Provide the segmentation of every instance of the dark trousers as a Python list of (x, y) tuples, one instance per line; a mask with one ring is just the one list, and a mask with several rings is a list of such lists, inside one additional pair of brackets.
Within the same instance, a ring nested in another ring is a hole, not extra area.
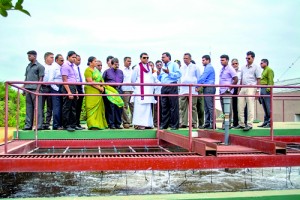
[[(204, 99), (204, 103), (205, 119), (205, 125), (212, 125), (213, 127), (213, 119), (214, 107), (213, 109), (214, 101), (213, 103), (214, 99), (213, 96), (205, 96)], [(203, 94), (215, 94), (216, 90), (214, 87), (204, 87), (203, 92)]]
[[(53, 108), (52, 101), (52, 97), (50, 96), (42, 96), (42, 100), (43, 116), (43, 127), (49, 127), (50, 125), (51, 120), (52, 116)], [(42, 85), (41, 90), (42, 93), (51, 93), (51, 86), (46, 85)], [(45, 114), (45, 106), (47, 103), (46, 110), (46, 117)]]
[[(169, 127), (169, 126), (172, 128), (179, 128), (179, 101), (178, 96), (163, 96), (161, 99), (162, 115), (161, 124), (160, 126), (165, 129)], [(161, 94), (178, 94), (178, 86), (163, 86), (161, 89)]]
[[(264, 124), (266, 124), (270, 123), (270, 111), (271, 113), (270, 106), (270, 97), (261, 97), (261, 103), (263, 107), (265, 115), (264, 113)], [(261, 95), (270, 95), (270, 92), (267, 92), (266, 89), (268, 88), (261, 88)]]
[(122, 107), (120, 108), (116, 105), (109, 101), (107, 97), (103, 97), (104, 102), (105, 106), (105, 115), (109, 128), (117, 127), (121, 127), (120, 126), (122, 122), (122, 115), (123, 109)]
[[(34, 94), (26, 93), (26, 113), (25, 124), (25, 128), (31, 128), (33, 127), (34, 115), (35, 105), (36, 97)], [(38, 98), (38, 118), (37, 127), (38, 129), (42, 129), (43, 128), (42, 123), (43, 125), (43, 111), (42, 102), (42, 98), (40, 95)], [(35, 92), (35, 90), (32, 90), (30, 91)]]
[[(152, 109), (153, 107), (153, 118), (154, 126), (157, 127), (158, 125), (157, 120), (158, 122), (158, 116), (157, 118), (158, 114), (158, 102), (155, 104), (151, 104), (153, 105)], [(162, 111), (161, 102), (161, 98), (160, 96), (159, 108), (160, 112), (159, 111), (159, 116), (160, 122), (162, 118), (161, 115)], [(158, 97), (157, 99), (157, 96), (154, 97), (157, 102)]]
[[(198, 121), (198, 125), (201, 126), (204, 124), (204, 97), (199, 97), (201, 96), (197, 97), (197, 111)], [(200, 92), (199, 94), (201, 94)]]
[[(238, 97), (232, 97), (232, 110), (233, 122), (233, 126), (237, 126), (239, 125), (238, 120), (239, 122), (238, 117)], [(245, 122), (247, 122), (247, 118), (248, 114), (247, 109), (247, 103), (244, 110), (244, 118)], [(238, 92), (238, 88), (234, 88), (234, 93), (232, 94), (237, 95), (239, 94), (237, 94)]]
[[(70, 85), (69, 84), (70, 91), (74, 94), (74, 98), (73, 99), (69, 99), (69, 96), (63, 96), (63, 102), (62, 113), (62, 117), (63, 127), (65, 128), (72, 127), (70, 128), (75, 128), (76, 126), (76, 110), (77, 96), (75, 96), (76, 94), (76, 86)], [(62, 92), (63, 94), (67, 94), (67, 92), (64, 86), (62, 86)]]
[[(76, 125), (79, 126), (80, 126), (80, 118), (82, 109), (82, 105), (84, 97), (85, 96), (79, 96), (77, 100), (76, 107)], [(78, 93), (79, 94), (83, 94), (83, 92), (82, 85), (76, 85), (76, 86)]]
[[(62, 97), (60, 96), (52, 96), (53, 115), (53, 129), (58, 129), (56, 128), (62, 127)], [(59, 94), (60, 92), (55, 90), (51, 88), (51, 93), (54, 94)]]

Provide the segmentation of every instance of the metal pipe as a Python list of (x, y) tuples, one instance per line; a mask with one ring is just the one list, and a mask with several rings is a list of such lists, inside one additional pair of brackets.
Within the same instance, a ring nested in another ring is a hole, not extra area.
[(282, 114), (283, 118), (283, 122), (285, 122), (285, 109), (284, 108), (285, 102), (284, 98), (282, 101), (282, 105), (283, 109), (281, 110), (283, 110)]
[(5, 86), (5, 142), (4, 151), (6, 155), (8, 150), (8, 148), (7, 150), (8, 136), (8, 97), (9, 93), (8, 92), (9, 85), (6, 81)]
[(189, 151), (192, 152), (192, 85), (189, 85), (189, 97), (188, 95), (189, 101), (188, 114), (189, 130)]
[(39, 104), (38, 99), (39, 98), (38, 94), (35, 94), (35, 139), (36, 147), (38, 147), (38, 102)]
[(156, 136), (157, 139), (158, 137), (158, 133), (160, 129), (160, 96), (157, 96), (157, 131), (158, 129)]
[(270, 87), (270, 135), (272, 142), (274, 139), (274, 134), (273, 119), (273, 89), (274, 88)]
[(16, 139), (20, 138), (19, 137), (19, 119), (20, 107), (19, 103), (20, 105), (20, 89), (18, 89), (17, 96), (17, 106), (16, 121)]

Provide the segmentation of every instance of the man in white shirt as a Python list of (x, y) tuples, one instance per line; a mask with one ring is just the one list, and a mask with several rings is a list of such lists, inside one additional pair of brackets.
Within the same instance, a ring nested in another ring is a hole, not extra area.
[[(52, 102), (52, 97), (50, 96), (42, 96), (43, 117), (43, 129), (46, 130), (50, 130), (50, 128), (49, 128), (52, 116), (52, 109), (53, 111)], [(49, 71), (50, 71), (52, 67), (52, 63), (54, 62), (54, 54), (50, 52), (46, 52), (44, 55), (45, 65), (44, 63), (45, 71), (45, 75), (43, 81), (44, 82), (49, 82)], [(51, 86), (49, 85), (42, 85), (41, 90), (42, 93), (50, 93), (51, 91)], [(46, 111), (46, 118), (45, 116), (44, 109), (46, 104), (47, 104)]]
[[(123, 110), (122, 117), (123, 127), (127, 129), (129, 128), (132, 121), (133, 112), (134, 106), (133, 107), (133, 102), (130, 102), (130, 95), (128, 96), (123, 96), (124, 105)], [(130, 66), (131, 66), (131, 57), (125, 57), (124, 60), (124, 67), (120, 69), (123, 71), (124, 77), (123, 83), (131, 83), (132, 71), (133, 71)], [(131, 86), (122, 86), (123, 94), (132, 94), (133, 92), (133, 87)], [(129, 114), (130, 112), (130, 116)]]
[[(192, 58), (190, 53), (185, 53), (183, 59), (184, 59), (184, 63), (182, 67), (180, 69), (182, 75), (181, 79), (181, 83), (184, 84), (197, 84), (197, 81), (200, 77), (201, 76), (199, 68), (194, 64), (191, 61)], [(197, 97), (195, 96), (192, 97), (192, 117), (191, 121), (188, 121), (189, 96), (181, 96), (179, 100), (180, 102), (180, 107), (182, 110), (181, 120), (182, 124), (181, 124), (180, 128), (186, 128), (192, 120), (192, 124), (193, 128), (197, 128)], [(181, 95), (188, 95), (189, 93), (189, 87), (187, 86), (180, 86), (179, 93)], [(195, 91), (195, 87), (192, 87), (192, 95), (196, 95), (199, 93)]]
[[(247, 58), (246, 56), (247, 64), (241, 68), (241, 79), (240, 84), (241, 86), (238, 93), (240, 95), (257, 95), (259, 94), (258, 85), (260, 85), (261, 72), (261, 68), (252, 62), (254, 62), (255, 55), (254, 52), (250, 51), (248, 52), (247, 53)], [(254, 118), (254, 103), (255, 97), (251, 96), (246, 96), (248, 97), (238, 97), (238, 106), (239, 122), (239, 126), (236, 128), (243, 128), (244, 131), (248, 131), (252, 129), (252, 125)], [(248, 114), (248, 122), (244, 122), (244, 109), (246, 104), (247, 104)], [(245, 85), (253, 85), (253, 88), (246, 88), (242, 86)], [(244, 124), (246, 124), (245, 128)]]
[[(62, 125), (62, 116), (61, 118), (62, 112), (62, 97), (60, 96), (52, 96), (53, 116), (53, 122), (52, 129), (55, 130), (63, 130)], [(61, 54), (57, 54), (55, 57), (55, 61), (52, 66), (52, 67), (49, 71), (49, 82), (62, 82), (61, 67), (63, 65), (64, 61), (64, 59), (62, 55)], [(59, 94), (61, 93), (60, 90), (62, 86), (62, 85), (57, 84), (52, 84), (51, 87), (51, 93), (54, 94)]]

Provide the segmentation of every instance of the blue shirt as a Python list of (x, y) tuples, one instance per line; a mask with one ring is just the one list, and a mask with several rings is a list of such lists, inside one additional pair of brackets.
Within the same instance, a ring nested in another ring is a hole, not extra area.
[(198, 80), (198, 84), (215, 84), (215, 71), (212, 65), (210, 63), (206, 65), (203, 73), (201, 76)]
[(106, 83), (123, 83), (124, 76), (122, 70), (118, 69), (111, 68), (106, 70), (105, 71), (103, 74), (103, 78)]
[(167, 84), (175, 82), (179, 82), (178, 81), (182, 75), (178, 64), (171, 61), (164, 65), (167, 69), (168, 67), (169, 73), (165, 73), (162, 69), (160, 75), (157, 77), (160, 82), (163, 83)]

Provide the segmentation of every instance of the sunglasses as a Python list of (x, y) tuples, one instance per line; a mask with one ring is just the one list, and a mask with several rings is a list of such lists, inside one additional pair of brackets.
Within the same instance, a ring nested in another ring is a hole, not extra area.
[(232, 63), (232, 65), (237, 65), (239, 63)]
[(142, 59), (149, 59), (149, 57), (142, 57)]
[(64, 62), (64, 60), (59, 60), (60, 62)]
[(98, 65), (96, 66), (101, 67), (103, 65)]

